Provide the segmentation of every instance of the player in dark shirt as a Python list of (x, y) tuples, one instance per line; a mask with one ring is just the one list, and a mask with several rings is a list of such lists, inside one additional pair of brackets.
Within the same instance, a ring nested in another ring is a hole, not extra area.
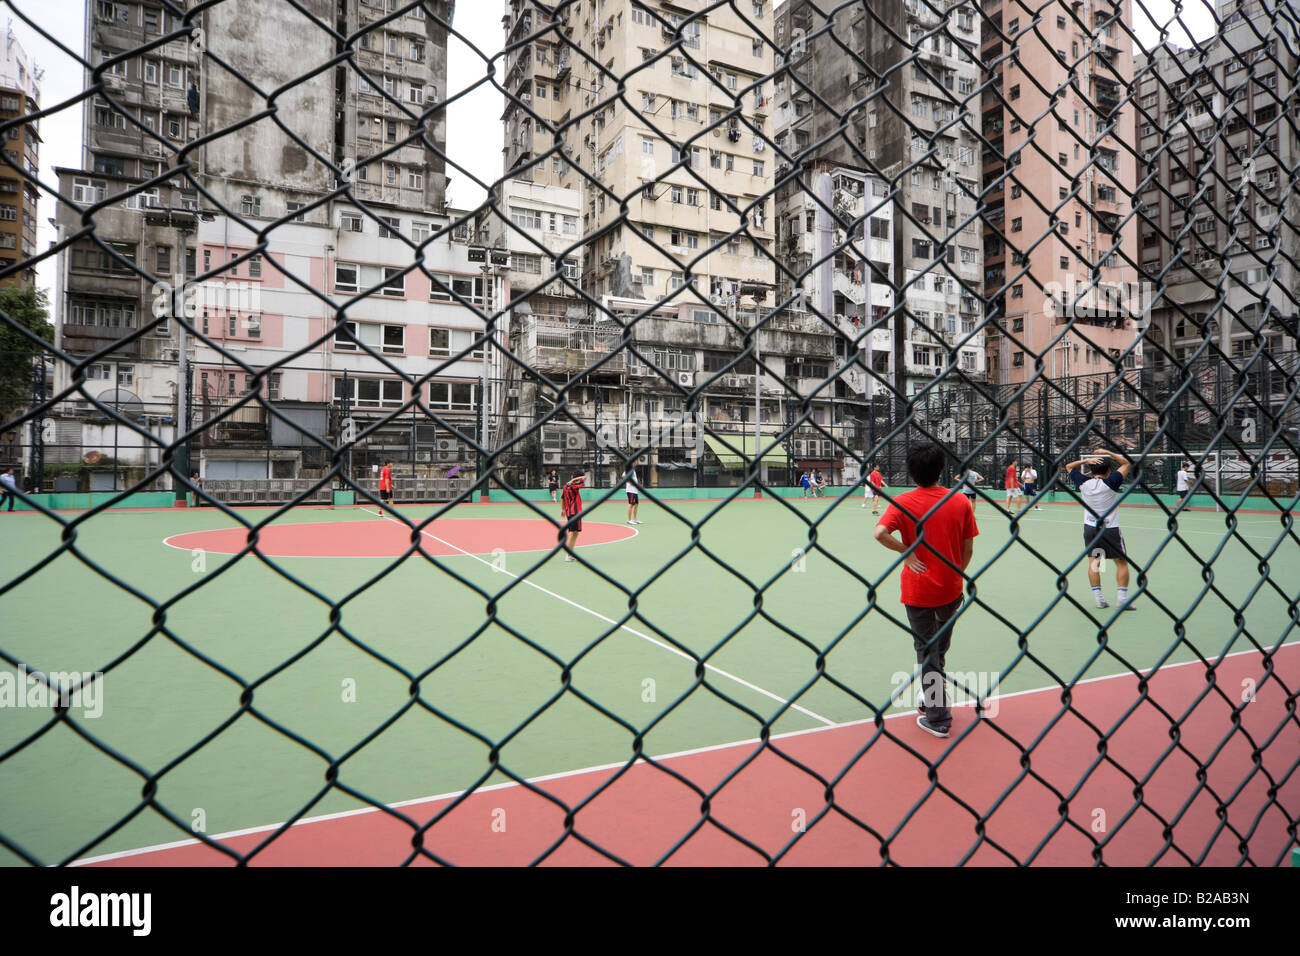
[[(566, 557), (566, 561), (576, 561), (576, 557), (571, 553), (576, 546), (581, 529), (581, 514), (583, 506), (580, 491), (585, 483), (585, 477), (580, 473), (574, 475), (564, 486), (562, 494), (562, 505), (563, 513), (568, 525), (566, 549), (570, 552)], [(564, 537), (563, 530), (560, 536)]]

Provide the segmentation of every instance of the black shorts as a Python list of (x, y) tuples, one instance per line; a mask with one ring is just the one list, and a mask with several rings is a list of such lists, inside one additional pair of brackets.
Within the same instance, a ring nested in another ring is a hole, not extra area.
[(628, 504), (634, 506), (638, 504), (639, 500), (639, 495), (636, 493), (627, 493)]
[(1120, 529), (1116, 527), (1107, 527), (1100, 531), (1097, 527), (1084, 526), (1084, 537), (1085, 547), (1089, 554), (1101, 553), (1104, 557), (1112, 559), (1126, 559), (1126, 550)]
[(1036, 492), (1036, 483), (1026, 483), (1024, 486), (1024, 492), (1026, 496), (1033, 496)]
[(384, 501), (390, 501), (392, 492), (386, 489), (381, 489), (379, 492), (380, 499)]
[(555, 494), (558, 490), (558, 484), (550, 484), (549, 489), (550, 493)]
[(572, 522), (567, 529), (568, 532), (582, 532), (582, 521), (580, 516), (573, 518)]

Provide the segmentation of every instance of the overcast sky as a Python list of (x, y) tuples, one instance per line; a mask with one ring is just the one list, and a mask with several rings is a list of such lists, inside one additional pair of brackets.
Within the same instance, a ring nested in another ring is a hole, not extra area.
[[(503, 96), (486, 82), (487, 68), (484, 58), (455, 36), (449, 41), (448, 98), (473, 86), (475, 90), (449, 107), (447, 128), (448, 152), (453, 163), (473, 171), (481, 179), (495, 179), (501, 175), (503, 137), (500, 125)], [(83, 86), (82, 66), (12, 12), (15, 7), (66, 46), (80, 54), (84, 41), (85, 0), (7, 0), (5, 13), (20, 43), (44, 72), (42, 83), (42, 107), (48, 109), (79, 94)], [(43, 182), (53, 188), (57, 184), (53, 166), (80, 166), (81, 106), (77, 104), (41, 121), (41, 173)], [(453, 28), (486, 55), (494, 54), (503, 44), (502, 18), (506, 7), (504, 0), (474, 0), (457, 4)], [(1183, 0), (1182, 20), (1196, 36), (1206, 36), (1212, 31), (1211, 0)], [(458, 208), (471, 208), (482, 201), (484, 193), (463, 174), (450, 168), (449, 200)], [(1134, 4), (1135, 28), (1144, 45), (1158, 43), (1159, 31), (1142, 11), (1142, 4)], [(55, 235), (47, 220), (53, 215), (53, 201), (42, 196), (40, 248), (46, 248)], [(1173, 18), (1173, 0), (1147, 0), (1146, 5), (1158, 22)], [(54, 276), (53, 262), (45, 262), (40, 269), (39, 286), (49, 288)], [(1173, 23), (1168, 34), (1172, 41), (1186, 45), (1186, 35)], [(497, 60), (496, 78), (501, 79), (503, 72)]]

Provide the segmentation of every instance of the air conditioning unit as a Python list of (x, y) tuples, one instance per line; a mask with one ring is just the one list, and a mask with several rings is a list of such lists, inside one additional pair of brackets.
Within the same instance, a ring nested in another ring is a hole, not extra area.
[(528, 103), (532, 102), (532, 97), (531, 93), (523, 92), (520, 97), (523, 102)]
[(456, 444), (454, 440), (446, 439), (439, 439), (436, 443), (436, 447), (439, 453), (450, 452), (454, 452), (456, 449)]
[(562, 456), (561, 452), (555, 451), (557, 452), (544, 452), (543, 459), (545, 464), (556, 464), (560, 463)]
[(429, 451), (419, 451), (417, 450), (415, 454), (415, 462), (430, 462), (432, 458), (432, 453)]
[(490, 261), (492, 265), (499, 266), (506, 266), (509, 262), (509, 253), (504, 250), (492, 250), (490, 254)]
[(684, 387), (693, 387), (695, 383), (695, 377), (693, 372), (685, 371), (678, 371), (676, 375), (677, 384)]
[(793, 452), (796, 458), (806, 458), (806, 442), (801, 439), (796, 439), (791, 442)]
[(570, 432), (565, 437), (565, 448), (573, 450), (586, 449), (587, 437), (583, 432)]

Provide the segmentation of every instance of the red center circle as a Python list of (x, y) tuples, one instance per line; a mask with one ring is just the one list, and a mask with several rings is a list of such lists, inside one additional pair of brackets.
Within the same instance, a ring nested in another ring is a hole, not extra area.
[[(257, 533), (257, 551), (268, 557), (398, 557), (409, 550), (414, 532), (423, 551), (434, 556), (475, 555), (549, 550), (558, 544), (558, 527), (543, 519), (438, 519), (416, 532), (402, 522), (377, 517), (372, 521), (355, 521), (268, 525)], [(239, 554), (249, 543), (249, 529), (239, 527), (182, 533), (168, 538), (163, 543), (175, 548), (221, 554)], [(636, 535), (634, 527), (586, 521), (577, 546), (582, 547), (625, 540)]]

